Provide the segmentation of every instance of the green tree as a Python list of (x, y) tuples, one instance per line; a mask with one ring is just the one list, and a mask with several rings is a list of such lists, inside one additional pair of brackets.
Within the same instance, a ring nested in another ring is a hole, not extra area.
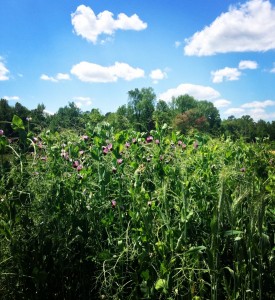
[(140, 90), (136, 88), (136, 89), (128, 92), (129, 102), (128, 100), (127, 112), (129, 120), (137, 131), (149, 131), (154, 128), (154, 122), (153, 118), (154, 108), (156, 97), (155, 93), (154, 93), (152, 88), (143, 88)]
[(156, 124), (157, 124), (160, 126), (166, 123), (166, 124), (171, 125), (172, 121), (172, 111), (171, 109), (165, 101), (161, 100), (160, 99), (157, 103), (155, 110), (153, 114), (153, 118)]

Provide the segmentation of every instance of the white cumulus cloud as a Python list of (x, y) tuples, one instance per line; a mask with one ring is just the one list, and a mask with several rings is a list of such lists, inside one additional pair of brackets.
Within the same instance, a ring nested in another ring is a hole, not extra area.
[(258, 66), (257, 62), (248, 60), (243, 60), (239, 62), (239, 69), (257, 69), (258, 67)]
[(241, 73), (237, 68), (233, 68), (225, 67), (226, 68), (210, 72), (213, 78), (212, 79), (213, 83), (220, 83), (224, 81), (224, 80), (229, 81), (238, 80), (241, 75)]
[(83, 107), (84, 106), (90, 106), (92, 103), (92, 99), (89, 97), (78, 96), (73, 98), (75, 105), (79, 108)]
[(137, 14), (133, 14), (132, 16), (128, 16), (123, 13), (118, 14), (117, 18), (115, 19), (112, 12), (106, 10), (96, 15), (93, 10), (89, 7), (84, 5), (79, 5), (76, 10), (71, 16), (72, 25), (76, 34), (95, 44), (98, 38), (102, 34), (109, 35), (113, 35), (116, 30), (134, 30), (138, 31), (143, 30), (147, 28), (147, 24), (140, 19)]
[(53, 77), (51, 76), (45, 75), (47, 74), (42, 74), (40, 77), (40, 79), (46, 81), (57, 82), (63, 80), (70, 80), (70, 78), (69, 74), (63, 73), (58, 73), (57, 75)]
[(213, 55), (218, 53), (239, 52), (244, 52), (251, 51), (255, 52), (264, 51), (275, 49), (275, 10), (270, 1), (268, 0), (251, 0), (237, 6), (231, 6), (227, 12), (223, 13), (213, 21), (213, 23), (206, 27), (201, 32), (196, 32), (193, 36), (186, 40), (187, 45), (183, 48), (186, 55), (195, 55), (200, 56)]
[(9, 75), (8, 77), (9, 71), (6, 67), (4, 63), (1, 60), (1, 56), (0, 58), (0, 81), (10, 80), (9, 79)]
[(109, 82), (116, 82), (120, 78), (129, 81), (135, 79), (144, 77), (144, 70), (137, 68), (132, 67), (126, 63), (117, 62), (116, 61), (114, 65), (105, 67), (97, 64), (84, 61), (72, 66), (71, 73), (74, 75), (80, 80), (84, 82), (100, 82), (104, 83)]
[(163, 79), (167, 78), (167, 73), (163, 71), (160, 69), (154, 69), (156, 70), (152, 70), (149, 75), (151, 79), (152, 79), (154, 83), (158, 83), (159, 80), (163, 80)]
[(242, 117), (240, 116), (248, 115), (250, 116), (256, 121), (260, 119), (267, 120), (273, 120), (275, 117), (275, 112), (270, 112), (266, 111), (266, 108), (269, 107), (274, 106), (275, 108), (275, 101), (271, 100), (265, 100), (263, 101), (256, 101), (248, 102), (243, 104), (239, 107), (235, 107), (227, 109), (224, 113), (224, 115), (233, 115), (237, 117)]
[(220, 95), (220, 93), (214, 89), (210, 87), (206, 86), (190, 84), (188, 83), (184, 83), (186, 84), (181, 84), (177, 87), (175, 88), (169, 89), (165, 92), (159, 95), (159, 99), (166, 101), (170, 101), (173, 97), (176, 97), (187, 94), (194, 97), (195, 99), (200, 100), (212, 100), (218, 98)]

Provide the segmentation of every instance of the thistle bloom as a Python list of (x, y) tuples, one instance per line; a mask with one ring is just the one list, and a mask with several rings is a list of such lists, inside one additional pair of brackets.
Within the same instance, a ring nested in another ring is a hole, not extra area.
[(199, 145), (198, 142), (199, 141), (195, 141), (193, 145), (194, 149), (197, 149)]
[(72, 166), (74, 167), (72, 168), (77, 168), (80, 164), (79, 165), (79, 161), (74, 161)]
[(157, 138), (155, 141), (156, 144), (159, 144), (160, 142)]
[(125, 145), (126, 148), (129, 148), (130, 147), (130, 143), (128, 142), (126, 142)]
[(137, 142), (136, 138), (133, 138), (132, 141), (133, 144), (136, 144)]
[(146, 142), (149, 143), (153, 141), (153, 137), (152, 136), (148, 136), (146, 139)]
[(1, 128), (0, 130), (0, 136), (3, 136), (4, 134), (4, 132)]
[(118, 203), (114, 200), (111, 201), (112, 208), (114, 208), (116, 205)]
[(123, 159), (119, 158), (121, 159), (117, 159), (117, 163), (120, 165), (121, 163), (122, 165)]
[(90, 138), (86, 135), (83, 135), (82, 138), (85, 142), (86, 141)]
[(243, 166), (240, 170), (241, 172), (245, 172), (246, 170), (245, 166), (244, 168)]
[(83, 164), (82, 166), (81, 164), (77, 166), (77, 170), (78, 172), (83, 169)]

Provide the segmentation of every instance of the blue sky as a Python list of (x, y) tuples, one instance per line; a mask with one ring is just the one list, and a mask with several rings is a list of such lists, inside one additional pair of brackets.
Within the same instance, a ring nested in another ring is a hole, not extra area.
[(249, 114), (256, 120), (263, 119), (267, 121), (275, 120), (275, 0), (252, 0), (248, 1), (222, 0), (94, 0), (87, 1), (83, 0), (1, 0), (0, 37), (0, 97), (8, 100), (11, 106), (18, 102), (31, 109), (36, 107), (38, 103), (44, 103), (47, 111), (53, 112), (73, 101), (84, 111), (98, 108), (104, 113), (115, 110), (120, 106), (127, 103), (129, 90), (152, 86), (158, 98), (169, 102), (171, 98), (186, 93), (198, 99), (212, 101), (220, 112), (223, 119), (231, 115), (238, 117)]

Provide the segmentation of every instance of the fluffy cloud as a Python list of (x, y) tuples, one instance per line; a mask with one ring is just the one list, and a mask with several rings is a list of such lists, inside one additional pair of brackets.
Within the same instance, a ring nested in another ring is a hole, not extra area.
[(8, 77), (9, 71), (1, 60), (1, 56), (0, 58), (0, 81), (10, 80), (9, 79), (9, 75)]
[(84, 106), (90, 106), (92, 103), (92, 99), (89, 97), (84, 97), (78, 96), (80, 97), (74, 97), (73, 99), (75, 103), (76, 106), (80, 108)]
[(163, 93), (159, 95), (159, 99), (166, 101), (170, 101), (173, 97), (177, 97), (181, 95), (187, 94), (194, 97), (195, 99), (202, 100), (212, 100), (218, 98), (220, 95), (220, 93), (211, 87), (198, 85), (190, 84), (180, 84), (178, 87), (170, 89)]
[(115, 62), (115, 64), (111, 66), (107, 67), (92, 63), (84, 61), (78, 64), (74, 65), (71, 70), (71, 73), (76, 76), (80, 80), (84, 82), (100, 82), (104, 83), (109, 82), (116, 82), (120, 78), (129, 81), (138, 78), (144, 77), (144, 71), (139, 68), (134, 68), (129, 65), (125, 63)]
[(260, 119), (267, 120), (271, 120), (275, 118), (275, 112), (267, 112), (265, 109), (272, 106), (275, 107), (275, 101), (270, 100), (267, 100), (263, 101), (255, 101), (242, 104), (240, 107), (235, 107), (227, 109), (224, 113), (224, 115), (233, 115), (239, 117), (246, 115), (250, 116), (256, 121)]
[(213, 83), (219, 83), (224, 81), (225, 80), (229, 81), (238, 80), (241, 74), (241, 73), (237, 68), (233, 68), (225, 67), (226, 68), (210, 72), (213, 78), (213, 80), (212, 78)]
[(258, 66), (257, 62), (253, 61), (245, 60), (241, 61), (239, 63), (239, 69), (257, 69), (258, 67)]
[(62, 73), (58, 73), (55, 77), (52, 77), (45, 74), (42, 74), (40, 77), (40, 79), (46, 81), (57, 82), (63, 80), (70, 80), (70, 78), (69, 74)]
[(124, 30), (134, 30), (139, 31), (147, 28), (147, 24), (145, 23), (135, 14), (130, 17), (123, 13), (118, 14), (117, 20), (114, 18), (112, 12), (106, 10), (96, 15), (93, 10), (89, 7), (84, 5), (79, 5), (76, 10), (71, 16), (72, 25), (73, 25), (75, 33), (80, 36), (95, 44), (97, 41), (99, 35), (103, 34), (108, 35), (112, 35), (117, 29)]
[(163, 71), (160, 69), (156, 69), (151, 71), (149, 77), (150, 75), (150, 77), (153, 81), (154, 83), (158, 83), (159, 80), (163, 80), (163, 79), (167, 78), (167, 73)]
[(261, 51), (266, 51), (275, 49), (275, 10), (270, 1), (264, 0), (251, 0), (239, 6), (231, 6), (228, 12), (222, 14), (215, 19), (213, 23), (206, 27), (201, 31), (196, 33), (190, 38), (186, 40), (187, 45), (185, 46), (184, 51), (186, 55), (195, 55), (199, 56), (212, 55), (219, 53), (252, 51), (256, 52)]

